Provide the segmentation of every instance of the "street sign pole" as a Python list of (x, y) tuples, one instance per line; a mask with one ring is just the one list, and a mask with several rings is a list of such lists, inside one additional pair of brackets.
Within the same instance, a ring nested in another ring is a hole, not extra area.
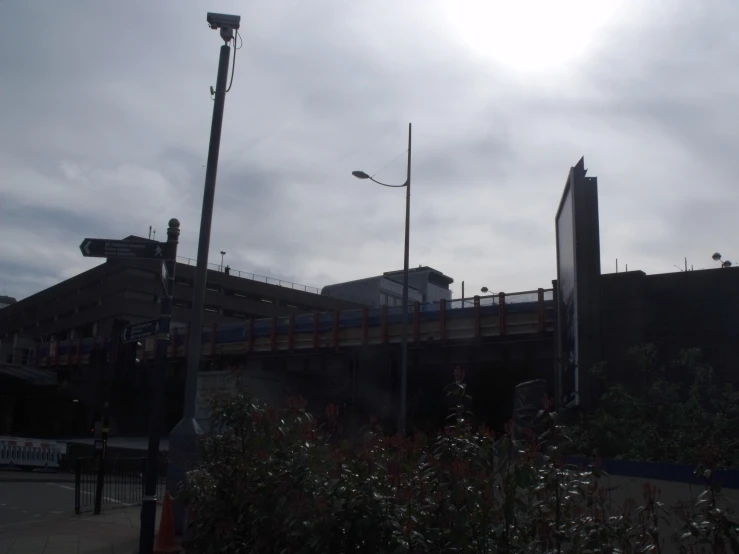
[(157, 498), (156, 493), (159, 471), (159, 451), (163, 420), (161, 412), (166, 380), (168, 349), (170, 338), (170, 328), (177, 247), (180, 231), (180, 222), (174, 218), (169, 221), (167, 232), (167, 273), (168, 277), (164, 294), (161, 298), (160, 315), (157, 338), (156, 362), (157, 366), (151, 396), (150, 424), (144, 493), (141, 510), (139, 554), (152, 554), (154, 545)]

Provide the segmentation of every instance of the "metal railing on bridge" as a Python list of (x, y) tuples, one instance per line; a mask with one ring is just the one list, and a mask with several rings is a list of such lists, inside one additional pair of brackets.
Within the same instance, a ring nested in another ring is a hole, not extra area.
[[(209, 270), (221, 272), (225, 272), (226, 267), (228, 267), (229, 275), (241, 278), (306, 292), (317, 294), (321, 294), (321, 288), (303, 285), (289, 281), (267, 276), (261, 275), (255, 273), (238, 270), (220, 264), (208, 263), (207, 266)], [(177, 256), (177, 261), (186, 265), (196, 265), (198, 260), (182, 256)]]
[[(201, 331), (203, 356), (256, 352), (285, 351), (390, 344), (400, 342), (402, 323), (402, 307), (385, 307), (290, 315), (263, 319), (251, 319), (235, 323), (216, 324)], [(533, 291), (453, 300), (427, 304), (414, 303), (408, 316), (412, 329), (409, 339), (416, 346), (431, 341), (476, 340), (513, 335), (552, 333), (555, 316), (552, 288)], [(35, 355), (36, 365), (51, 367), (86, 364), (90, 352), (96, 344), (105, 343), (110, 339), (80, 339), (38, 346)], [(191, 334), (189, 329), (174, 326), (167, 355), (175, 358), (184, 357)], [(154, 341), (148, 340), (144, 346), (144, 361), (154, 355)]]
[[(296, 283), (291, 281), (231, 268), (226, 265), (208, 263), (207, 266), (209, 270), (225, 273), (228, 269), (228, 275), (240, 278), (299, 291), (318, 295), (322, 295), (322, 288), (309, 286)], [(361, 299), (348, 294), (334, 293), (325, 295), (329, 297), (361, 304), (366, 303)], [(196, 265), (197, 260), (188, 257), (178, 256), (177, 261), (186, 265)]]

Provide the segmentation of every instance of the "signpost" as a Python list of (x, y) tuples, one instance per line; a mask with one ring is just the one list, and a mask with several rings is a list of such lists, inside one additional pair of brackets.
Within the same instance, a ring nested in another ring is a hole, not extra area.
[(84, 257), (151, 259), (159, 259), (164, 260), (168, 258), (166, 248), (167, 244), (154, 241), (124, 241), (104, 239), (85, 238), (80, 245), (80, 249)]
[(140, 523), (139, 552), (143, 554), (152, 554), (154, 545), (159, 457), (160, 437), (162, 433), (162, 410), (167, 370), (167, 355), (170, 336), (173, 291), (176, 263), (176, 254), (181, 225), (177, 219), (171, 219), (167, 231), (167, 244), (158, 243), (159, 258), (164, 251), (163, 259), (166, 265), (162, 270), (161, 277), (164, 288), (164, 293), (161, 299), (160, 319), (128, 326), (122, 338), (132, 342), (142, 337), (156, 336), (156, 367), (151, 388), (151, 405), (149, 438)]
[(121, 331), (121, 340), (125, 343), (135, 342), (143, 338), (147, 338), (158, 334), (160, 325), (160, 318), (155, 319), (127, 326)]
[[(110, 365), (114, 364), (118, 340), (128, 344), (143, 338), (156, 337), (156, 368), (151, 389), (151, 402), (150, 425), (141, 514), (139, 550), (142, 554), (151, 554), (153, 550), (155, 530), (159, 452), (162, 420), (161, 410), (164, 394), (167, 370), (167, 355), (170, 338), (170, 330), (177, 247), (180, 233), (178, 220), (173, 218), (169, 222), (167, 233), (167, 242), (136, 240), (116, 240), (85, 238), (79, 246), (83, 257), (122, 259), (159, 259), (162, 264), (160, 277), (163, 288), (159, 318), (123, 327), (126, 323), (116, 318), (111, 339)], [(109, 403), (106, 396), (103, 407), (102, 440), (95, 443), (96, 450), (102, 447), (99, 457), (104, 458), (109, 424)], [(100, 459), (96, 497), (96, 514), (100, 513), (104, 476), (104, 460)]]

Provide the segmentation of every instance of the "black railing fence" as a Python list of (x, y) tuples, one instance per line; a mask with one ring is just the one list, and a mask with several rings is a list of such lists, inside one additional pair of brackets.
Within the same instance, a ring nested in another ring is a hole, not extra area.
[[(75, 463), (75, 513), (93, 512), (98, 513), (106, 509), (133, 506), (141, 504), (144, 494), (144, 479), (146, 463), (146, 458), (109, 458), (102, 460), (94, 458), (76, 458)], [(159, 465), (157, 491), (157, 497), (162, 499), (166, 488), (167, 458), (160, 458)], [(103, 470), (101, 480), (100, 466), (102, 462)]]

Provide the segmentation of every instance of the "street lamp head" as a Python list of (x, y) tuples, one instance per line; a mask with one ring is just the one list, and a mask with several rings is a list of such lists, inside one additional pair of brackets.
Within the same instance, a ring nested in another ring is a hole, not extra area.
[(362, 171), (353, 171), (352, 174), (355, 177), (359, 179), (369, 179), (370, 177), (368, 174)]
[(720, 253), (717, 252), (712, 255), (712, 259), (715, 261), (717, 261), (721, 260), (722, 257)]
[(481, 292), (484, 293), (490, 292), (488, 288), (484, 286), (484, 287), (481, 288)]

